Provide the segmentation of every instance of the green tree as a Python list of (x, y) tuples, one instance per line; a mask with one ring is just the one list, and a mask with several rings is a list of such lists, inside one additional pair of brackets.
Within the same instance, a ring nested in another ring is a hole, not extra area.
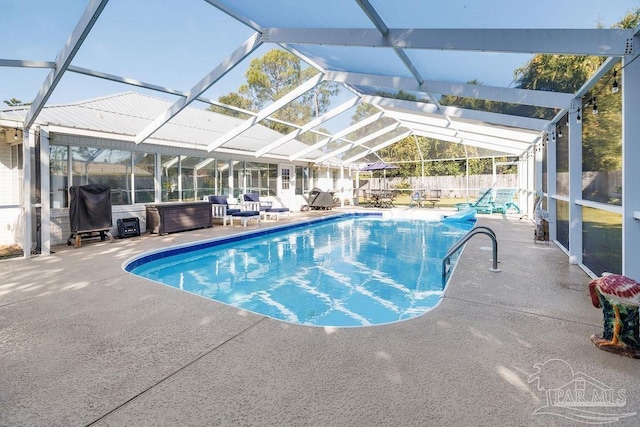
[[(583, 171), (602, 171), (619, 169), (621, 165), (621, 103), (620, 94), (613, 94), (607, 88), (613, 76), (610, 71), (584, 98), (586, 103), (580, 107), (583, 120)], [(515, 70), (516, 84), (518, 88), (566, 92), (572, 93), (578, 90), (584, 83), (601, 65), (605, 59), (601, 57), (538, 54), (534, 56), (526, 65)], [(634, 11), (629, 13), (619, 22), (612, 27), (616, 28), (636, 28), (640, 23), (640, 7)], [(591, 114), (594, 96), (600, 114), (595, 115)]]
[[(311, 67), (305, 67), (300, 58), (286, 51), (279, 49), (274, 49), (269, 51), (263, 56), (252, 60), (245, 74), (247, 81), (237, 91), (218, 98), (222, 103), (257, 112), (273, 102), (281, 98), (300, 85), (317, 74), (317, 70)], [(331, 102), (331, 98), (339, 93), (339, 86), (332, 82), (323, 82), (315, 88), (302, 95), (273, 114), (274, 118), (300, 125), (307, 123), (314, 117), (326, 112)], [(287, 133), (293, 130), (288, 126), (271, 121), (264, 124), (282, 133)], [(209, 110), (221, 112), (220, 107), (211, 106)], [(239, 116), (239, 112), (229, 113), (224, 113)]]
[[(235, 91), (226, 95), (219, 97), (219, 101), (223, 104), (232, 106), (240, 108), (245, 110), (252, 111), (253, 107), (251, 101), (248, 99), (243, 97)], [(209, 107), (209, 110), (219, 113), (241, 118), (242, 119), (246, 119), (249, 117), (247, 114), (226, 108), (213, 105)]]
[(24, 103), (20, 100), (19, 100), (14, 97), (9, 100), (4, 100), (3, 102), (9, 106), (24, 106), (31, 105), (31, 103)]

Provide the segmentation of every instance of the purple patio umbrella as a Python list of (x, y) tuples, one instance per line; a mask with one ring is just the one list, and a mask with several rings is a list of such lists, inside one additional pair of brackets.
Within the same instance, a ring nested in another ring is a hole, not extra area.
[(400, 167), (382, 162), (377, 162), (375, 163), (369, 164), (360, 169), (362, 171), (374, 171), (392, 169), (397, 169)]

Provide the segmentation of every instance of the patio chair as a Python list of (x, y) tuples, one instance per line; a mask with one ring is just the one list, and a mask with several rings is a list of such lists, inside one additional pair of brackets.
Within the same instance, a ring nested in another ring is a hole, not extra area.
[(411, 196), (410, 202), (408, 206), (410, 208), (414, 207), (414, 204), (417, 204), (418, 207), (422, 207), (422, 195), (419, 191), (415, 191)]
[(493, 203), (493, 212), (498, 212), (503, 214), (507, 214), (507, 210), (512, 209), (516, 211), (516, 213), (520, 213), (521, 211), (518, 205), (513, 202), (513, 198), (516, 192), (516, 188), (497, 188), (495, 196)]
[(493, 199), (493, 188), (481, 188), (478, 194), (478, 197), (475, 202), (471, 203), (457, 203), (455, 206), (458, 211), (469, 208), (475, 208), (478, 213), (486, 213), (490, 214), (494, 211)]
[(280, 215), (286, 214), (287, 218), (290, 218), (290, 209), (285, 207), (273, 207), (273, 203), (270, 201), (261, 201), (258, 193), (248, 193), (243, 195), (243, 200), (245, 205), (247, 206), (248, 210), (259, 211), (261, 215), (266, 219), (268, 217), (275, 217), (276, 221), (280, 221), (279, 220)]
[(432, 208), (434, 208), (436, 204), (440, 201), (442, 190), (438, 189), (430, 189), (428, 195), (425, 194), (425, 196), (424, 201), (430, 203)]
[(244, 209), (240, 207), (230, 207), (227, 196), (217, 195), (212, 195), (207, 197), (212, 206), (212, 219), (222, 219), (223, 226), (226, 226), (228, 221), (233, 226), (233, 220), (236, 219), (241, 222), (244, 227), (246, 227), (248, 221), (252, 219), (257, 219), (258, 225), (260, 225), (260, 212)]
[(379, 207), (386, 208), (390, 208), (395, 207), (394, 203), (395, 199), (395, 194), (390, 191), (386, 191), (380, 194), (379, 203)]
[(363, 205), (365, 205), (369, 206), (373, 205), (375, 201), (371, 194), (366, 191), (368, 190), (362, 190), (363, 198)]

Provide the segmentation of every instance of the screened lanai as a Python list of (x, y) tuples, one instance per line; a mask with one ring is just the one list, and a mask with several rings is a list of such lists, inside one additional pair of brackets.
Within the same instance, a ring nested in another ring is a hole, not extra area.
[[(0, 213), (21, 211), (24, 225), (21, 240), (26, 248), (33, 239), (35, 209), (41, 209), (44, 222), (53, 201), (39, 195), (52, 192), (49, 150), (57, 144), (115, 148), (158, 155), (189, 156), (203, 161), (260, 162), (281, 166), (325, 168), (345, 180), (382, 150), (409, 137), (429, 138), (518, 159), (518, 191), (531, 215), (536, 191), (545, 195), (544, 207), (551, 214), (551, 235), (567, 252), (570, 261), (599, 274), (604, 269), (640, 277), (640, 268), (631, 255), (640, 250), (640, 199), (627, 184), (640, 178), (632, 165), (639, 157), (638, 124), (631, 118), (638, 109), (638, 28), (621, 28), (617, 23), (640, 5), (637, 1), (595, 2), (568, 2), (562, 7), (573, 12), (555, 13), (558, 4), (550, 1), (498, 2), (332, 0), (320, 2), (191, 0), (182, 2), (109, 0), (11, 1), (2, 5), (4, 21), (20, 23), (28, 16), (30, 25), (6, 33), (0, 52), (0, 78), (3, 100), (16, 100), (0, 110), (0, 141), (5, 153), (4, 168), (12, 189), (1, 203)], [(619, 89), (621, 128), (611, 137), (619, 141), (618, 183), (589, 194), (589, 181), (597, 175), (583, 169), (583, 120), (614, 81)], [(306, 72), (304, 79), (284, 94), (272, 87), (273, 95), (251, 105), (239, 106), (219, 99), (242, 92), (250, 62), (260, 59), (275, 48), (299, 57)], [(525, 89), (517, 87), (515, 74), (538, 54), (594, 58), (594, 66), (569, 88), (539, 87)], [(583, 220), (590, 210), (609, 213), (619, 238), (619, 259), (611, 266), (582, 262), (599, 257)], [(313, 106), (311, 115), (284, 114), (288, 107), (306, 102)], [(134, 92), (149, 102), (114, 103), (117, 94)], [(199, 111), (216, 109), (206, 120)]]

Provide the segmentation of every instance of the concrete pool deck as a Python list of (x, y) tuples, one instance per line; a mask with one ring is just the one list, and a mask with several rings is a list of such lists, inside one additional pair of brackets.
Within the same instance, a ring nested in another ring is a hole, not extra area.
[[(0, 261), (0, 425), (13, 426), (310, 425), (577, 425), (566, 417), (571, 410), (547, 406), (547, 394), (557, 396), (555, 389), (582, 390), (593, 417), (632, 414), (619, 418), (618, 425), (640, 424), (640, 361), (597, 350), (588, 337), (602, 332), (601, 311), (592, 307), (586, 286), (591, 279), (577, 266), (568, 264), (566, 255), (554, 244), (534, 244), (532, 222), (495, 214), (479, 216), (478, 225), (490, 226), (498, 236), (501, 273), (491, 273), (490, 239), (485, 236), (471, 238), (455, 270), (442, 303), (435, 310), (415, 319), (384, 326), (344, 329), (329, 329), (292, 325), (247, 312), (130, 275), (121, 269), (122, 262), (144, 251), (257, 228), (223, 227), (159, 236), (144, 236), (110, 242), (90, 242), (77, 249), (60, 246), (52, 256)], [(594, 387), (618, 398), (619, 407), (604, 407), (592, 399)], [(570, 402), (573, 395), (565, 393), (564, 400)], [(313, 212), (308, 215), (324, 215), (332, 212)], [(276, 223), (264, 221), (261, 229)], [(529, 382), (536, 373), (541, 381)], [(306, 216), (296, 213), (290, 221)]]

